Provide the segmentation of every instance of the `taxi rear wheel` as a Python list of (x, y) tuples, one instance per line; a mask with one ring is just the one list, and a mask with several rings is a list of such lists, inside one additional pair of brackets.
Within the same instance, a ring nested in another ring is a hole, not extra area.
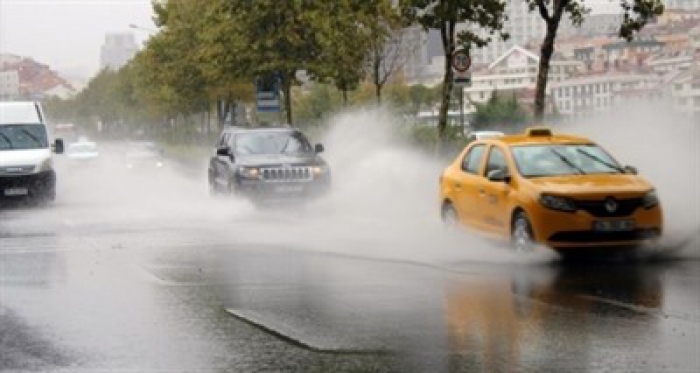
[(514, 217), (512, 231), (512, 245), (514, 250), (518, 252), (530, 252), (534, 250), (534, 241), (531, 224), (527, 216), (524, 212), (520, 211)]
[(458, 215), (456, 210), (452, 204), (447, 202), (442, 206), (441, 217), (443, 222), (446, 227), (452, 228), (457, 227), (459, 223)]

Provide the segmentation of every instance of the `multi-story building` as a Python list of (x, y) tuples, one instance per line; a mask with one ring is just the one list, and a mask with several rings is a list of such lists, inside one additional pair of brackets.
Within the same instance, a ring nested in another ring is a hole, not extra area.
[(652, 69), (656, 72), (660, 74), (668, 73), (679, 70), (687, 70), (700, 56), (699, 52), (689, 49), (665, 51), (653, 55), (644, 61), (644, 65)]
[(695, 10), (700, 10), (700, 0), (663, 0), (666, 9), (674, 9)]
[(20, 97), (20, 83), (18, 71), (14, 70), (6, 70), (4, 71), (0, 71), (0, 100), (11, 100)]
[(696, 62), (690, 69), (681, 72), (674, 76), (667, 86), (668, 93), (675, 109), (683, 114), (700, 119), (700, 62)]
[(537, 11), (531, 12), (526, 1), (518, 0), (508, 0), (506, 7), (506, 12), (508, 20), (504, 25), (504, 31), (509, 34), (509, 39), (504, 41), (497, 38), (483, 48), (475, 49), (471, 51), (473, 62), (479, 64), (488, 64), (500, 57), (515, 45), (525, 45), (533, 41), (541, 41), (545, 34), (546, 25)]
[(566, 117), (579, 117), (595, 113), (604, 112), (618, 105), (631, 100), (653, 100), (661, 97), (661, 92), (658, 88), (661, 80), (657, 75), (648, 73), (611, 71), (603, 74), (593, 74), (576, 76), (559, 82), (555, 82), (550, 85), (549, 93), (553, 100), (557, 112)]
[[(475, 110), (473, 103), (482, 103), (488, 100), (495, 91), (514, 91), (534, 89), (536, 85), (540, 56), (522, 47), (515, 46), (494, 61), (485, 69), (481, 71), (475, 71), (472, 76), (472, 85), (464, 88), (465, 100), (465, 111), (470, 112)], [(581, 71), (584, 67), (583, 62), (564, 58), (560, 54), (555, 54), (550, 62), (549, 79), (550, 84), (561, 82)]]
[(135, 37), (132, 33), (114, 33), (105, 35), (105, 41), (101, 48), (100, 61), (100, 65), (101, 69), (107, 68), (117, 70), (126, 64), (138, 51), (138, 46)]

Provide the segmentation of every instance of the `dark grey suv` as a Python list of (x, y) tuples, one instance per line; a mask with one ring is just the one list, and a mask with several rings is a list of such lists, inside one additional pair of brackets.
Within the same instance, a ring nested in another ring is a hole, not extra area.
[(210, 160), (208, 174), (209, 184), (212, 194), (234, 194), (251, 198), (257, 201), (267, 201), (279, 199), (302, 198), (319, 196), (329, 189), (331, 178), (330, 170), (324, 159), (317, 155), (323, 151), (323, 145), (317, 144), (313, 148), (302, 132), (296, 129), (283, 127), (265, 128), (244, 128), (232, 127), (224, 130), (217, 143), (215, 153)]

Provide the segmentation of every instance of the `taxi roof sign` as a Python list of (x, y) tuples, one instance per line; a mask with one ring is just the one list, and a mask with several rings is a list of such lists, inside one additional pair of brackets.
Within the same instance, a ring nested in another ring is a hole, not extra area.
[(553, 136), (552, 130), (550, 128), (546, 127), (531, 127), (526, 130), (526, 135), (529, 137), (549, 137)]

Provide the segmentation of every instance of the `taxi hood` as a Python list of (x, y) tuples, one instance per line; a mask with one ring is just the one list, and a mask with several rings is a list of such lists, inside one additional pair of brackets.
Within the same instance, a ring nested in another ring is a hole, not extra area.
[(576, 175), (532, 178), (527, 180), (541, 193), (550, 193), (558, 195), (565, 195), (573, 197), (600, 197), (612, 195), (622, 197), (638, 197), (643, 195), (653, 189), (652, 185), (639, 176), (628, 174), (598, 174), (594, 175)]

